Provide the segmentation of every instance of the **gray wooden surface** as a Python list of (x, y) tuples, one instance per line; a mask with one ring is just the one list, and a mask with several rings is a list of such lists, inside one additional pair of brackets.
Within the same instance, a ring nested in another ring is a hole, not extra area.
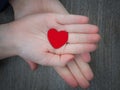
[[(70, 13), (77, 14), (85, 15), (89, 17), (90, 17), (90, 23), (93, 24), (97, 24), (100, 28), (100, 33), (102, 37), (98, 50), (96, 52), (92, 53), (92, 59), (91, 66), (95, 74), (95, 78), (94, 79), (91, 83), (91, 87), (87, 90), (120, 90), (120, 0), (61, 0), (61, 1), (66, 8)], [(17, 57), (13, 57), (0, 62), (0, 90), (81, 90), (83, 89), (79, 88), (74, 89), (68, 86), (58, 75), (52, 68), (48, 67), (42, 67), (40, 66), (38, 70), (33, 72), (29, 68), (29, 67), (21, 58)], [(13, 20), (13, 13), (10, 7), (8, 7), (4, 12), (0, 13), (0, 23), (5, 23)]]

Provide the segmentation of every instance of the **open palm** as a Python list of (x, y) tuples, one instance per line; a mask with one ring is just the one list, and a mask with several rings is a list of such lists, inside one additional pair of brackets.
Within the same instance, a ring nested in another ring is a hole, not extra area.
[[(87, 64), (90, 60), (91, 59), (90, 56), (89, 52), (87, 53), (80, 54), (76, 56), (75, 57), (75, 61), (73, 61), (68, 65), (64, 67), (54, 67), (55, 69), (62, 78), (69, 84), (74, 87), (78, 86), (79, 85), (84, 88), (89, 86), (89, 85), (88, 81), (92, 79), (93, 78), (93, 74), (88, 64)], [(68, 14), (68, 13), (62, 5), (58, 0), (51, 0), (49, 3), (49, 0), (44, 0), (44, 1), (41, 6), (41, 0), (36, 0), (38, 1), (32, 2), (30, 4), (30, 0), (29, 3), (29, 5), (23, 5), (27, 8), (22, 7), (24, 8), (22, 10), (21, 6), (19, 10), (15, 9), (17, 8), (15, 7), (19, 5), (19, 2), (17, 2), (21, 0), (13, 0), (12, 4), (15, 12), (15, 18), (17, 19), (27, 15), (38, 13), (46, 13), (50, 12), (57, 13)], [(37, 68), (37, 64), (33, 62), (28, 59), (27, 61), (31, 68), (33, 69)], [(82, 24), (87, 24), (88, 22), (89, 21), (85, 19), (81, 19), (83, 20), (79, 22)], [(32, 8), (32, 12), (31, 9), (29, 10), (28, 10), (29, 8), (26, 7), (31, 6)], [(74, 73), (74, 71), (78, 71), (78, 73)], [(33, 6), (38, 6), (38, 8), (37, 8)], [(84, 79), (79, 79), (81, 78), (83, 78), (84, 76)], [(45, 7), (48, 6), (50, 7)], [(87, 83), (86, 81), (87, 79)], [(81, 76), (82, 74), (82, 77)]]
[[(80, 38), (81, 34), (78, 34), (81, 32), (86, 33), (90, 36), (92, 35), (91, 33), (94, 32), (96, 32), (96, 30), (92, 30), (89, 32), (88, 30), (83, 31), (80, 29), (78, 28), (82, 27), (78, 24), (80, 19), (84, 17), (83, 16), (71, 15), (67, 15), (49, 14), (44, 14), (42, 15), (38, 14), (36, 15), (32, 15), (16, 21), (12, 23), (13, 29), (14, 27), (13, 32), (15, 32), (13, 36), (15, 39), (16, 47), (18, 47), (18, 55), (25, 59), (26, 60), (31, 60), (38, 64), (52, 66), (62, 66), (66, 65), (67, 62), (73, 59), (73, 54), (77, 54), (87, 52), (93, 51), (96, 49), (96, 45), (87, 43), (88, 42), (93, 42), (92, 39), (85, 39), (87, 38), (83, 36), (83, 39), (79, 40), (75, 40), (71, 37), (76, 37)], [(69, 36), (68, 43), (70, 44), (65, 45), (59, 49), (55, 49), (50, 45), (48, 40), (47, 37), (47, 33), (50, 28), (56, 28), (59, 30), (67, 30), (65, 31), (69, 32)], [(81, 44), (81, 42), (84, 42), (84, 44)], [(75, 27), (76, 25), (77, 23), (77, 27)], [(18, 26), (19, 28), (19, 29), (17, 28)], [(97, 36), (97, 35), (98, 34), (94, 35)], [(86, 18), (85, 16), (84, 18)], [(90, 35), (88, 34), (90, 33)], [(73, 24), (74, 23), (76, 24)], [(74, 28), (71, 28), (72, 27)], [(95, 41), (96, 43), (96, 40)]]

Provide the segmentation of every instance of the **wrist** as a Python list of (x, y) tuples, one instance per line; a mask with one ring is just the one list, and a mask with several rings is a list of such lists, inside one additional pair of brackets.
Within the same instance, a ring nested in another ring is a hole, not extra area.
[(13, 56), (17, 55), (17, 53), (16, 44), (15, 46), (13, 35), (14, 37), (13, 32), (11, 29), (9, 24), (2, 24), (4, 25), (0, 25), (0, 59), (2, 59)]

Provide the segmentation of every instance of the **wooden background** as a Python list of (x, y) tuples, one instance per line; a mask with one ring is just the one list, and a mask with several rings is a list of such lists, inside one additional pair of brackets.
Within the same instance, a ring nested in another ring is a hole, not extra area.
[[(90, 19), (90, 23), (93, 24), (97, 24), (100, 28), (100, 33), (102, 37), (98, 50), (96, 52), (92, 53), (92, 60), (91, 64), (90, 64), (94, 72), (95, 76), (94, 80), (91, 83), (91, 87), (87, 90), (120, 90), (120, 0), (61, 0), (61, 1), (66, 8), (70, 13), (77, 14), (85, 15), (89, 17)], [(37, 71), (31, 71), (29, 67), (21, 58), (17, 57), (12, 57), (14, 58), (9, 58), (3, 61), (0, 61), (0, 90), (81, 90), (83, 89), (79, 88), (74, 89), (67, 85), (58, 75), (52, 68), (48, 67), (41, 67), (41, 65)], [(9, 22), (13, 20), (13, 12), (10, 6), (4, 11), (5, 12), (0, 13), (0, 23), (4, 23)]]

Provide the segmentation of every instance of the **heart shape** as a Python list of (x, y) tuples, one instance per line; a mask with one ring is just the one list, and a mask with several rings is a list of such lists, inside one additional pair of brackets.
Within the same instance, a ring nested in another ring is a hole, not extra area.
[(48, 33), (48, 39), (51, 45), (56, 49), (57, 49), (63, 46), (68, 40), (68, 32), (67, 32), (64, 30), (62, 30), (58, 32), (56, 29), (53, 28), (49, 30)]

